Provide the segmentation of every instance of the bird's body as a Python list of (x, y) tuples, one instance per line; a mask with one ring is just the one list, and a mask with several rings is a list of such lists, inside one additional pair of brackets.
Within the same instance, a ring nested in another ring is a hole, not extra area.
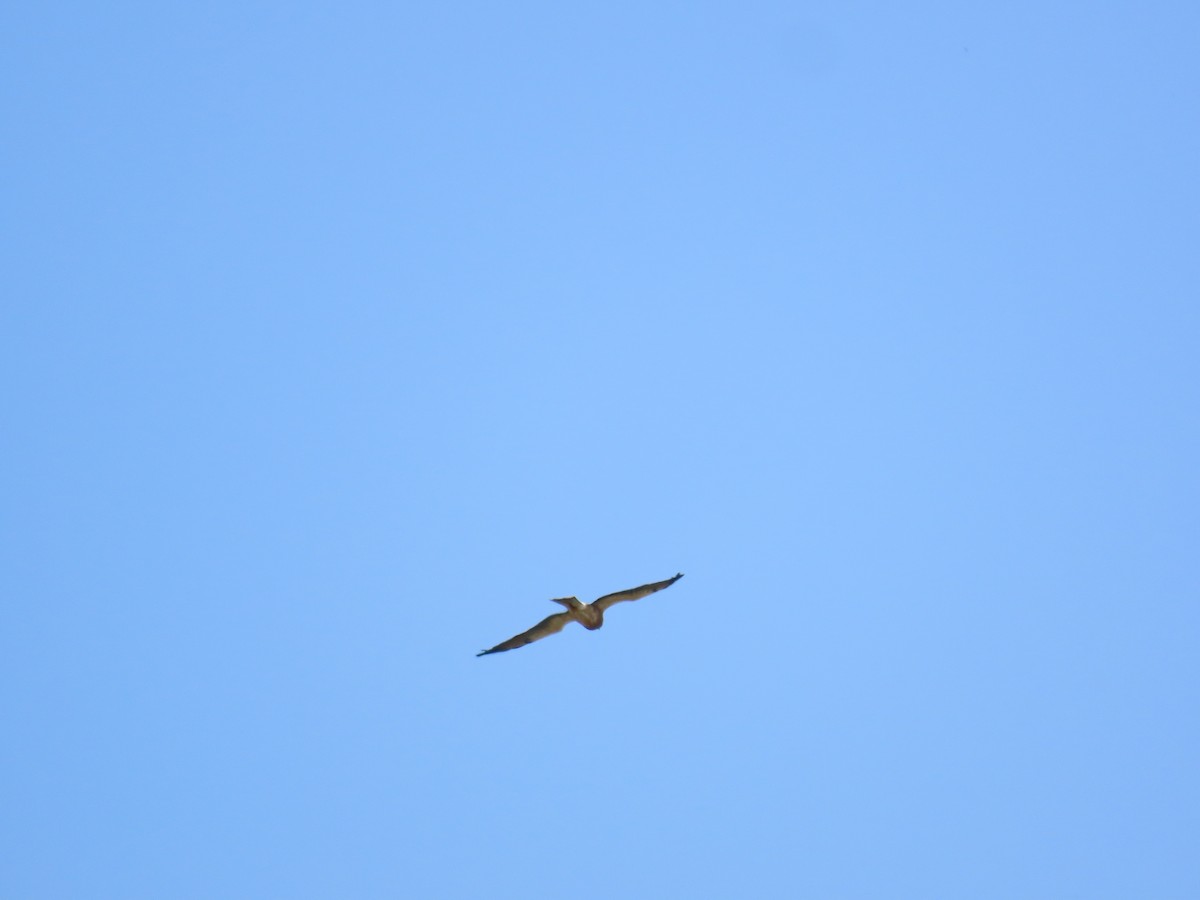
[(530, 629), (478, 654), (480, 656), (515, 649), (560, 631), (573, 620), (589, 630), (597, 630), (604, 625), (604, 611), (617, 602), (635, 600), (670, 586), (684, 576), (680, 573), (670, 579), (603, 596), (589, 604), (582, 603), (576, 597), (556, 598), (551, 601), (566, 607), (566, 611), (549, 616)]

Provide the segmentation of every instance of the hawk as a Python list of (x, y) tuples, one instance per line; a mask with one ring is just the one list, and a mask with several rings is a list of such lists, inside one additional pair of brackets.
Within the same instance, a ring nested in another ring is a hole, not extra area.
[(566, 607), (566, 611), (549, 616), (530, 629), (486, 650), (481, 651), (477, 656), (481, 656), (515, 649), (561, 631), (569, 622), (576, 621), (589, 630), (597, 630), (603, 626), (603, 615), (608, 608), (619, 602), (636, 600), (668, 587), (684, 576), (680, 573), (671, 578), (603, 596), (589, 604), (583, 604), (576, 597), (556, 598), (551, 601)]

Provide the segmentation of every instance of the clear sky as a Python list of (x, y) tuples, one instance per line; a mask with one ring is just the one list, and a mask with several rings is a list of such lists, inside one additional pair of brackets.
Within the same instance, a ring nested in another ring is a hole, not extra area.
[[(1200, 8), (1194, 3), (518, 2), (10, 4), (0, 16), (3, 475), (0, 515), (0, 895), (9, 898), (1056, 898), (1200, 897), (1200, 124)], [(599, 594), (686, 573), (669, 591), (610, 610), (602, 632), (576, 627), (514, 653), (474, 656), (555, 611), (549, 597)]]

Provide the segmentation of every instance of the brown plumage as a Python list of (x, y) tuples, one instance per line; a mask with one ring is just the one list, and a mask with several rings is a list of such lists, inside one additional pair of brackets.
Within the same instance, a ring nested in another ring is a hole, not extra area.
[(567, 611), (549, 616), (530, 629), (478, 654), (480, 656), (515, 649), (561, 631), (570, 621), (577, 621), (589, 630), (596, 630), (603, 626), (603, 614), (610, 607), (619, 602), (636, 600), (668, 587), (684, 576), (680, 573), (670, 579), (603, 596), (589, 604), (583, 604), (576, 597), (558, 598), (551, 600), (566, 607)]

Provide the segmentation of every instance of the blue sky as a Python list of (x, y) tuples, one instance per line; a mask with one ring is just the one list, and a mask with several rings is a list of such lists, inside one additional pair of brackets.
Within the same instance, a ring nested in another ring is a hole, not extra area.
[[(4, 410), (0, 660), (0, 894), (12, 898), (439, 897), (1191, 898), (1200, 895), (1200, 572), (1200, 283), (1199, 13), (1193, 4), (554, 3), (253, 4), (16, 5), (2, 13), (3, 304), (0, 361)], [(667, 592), (613, 609), (602, 632), (577, 628), (515, 652), (478, 659), (473, 654), (535, 624), (567, 593), (586, 599), (679, 572), (687, 576)]]

